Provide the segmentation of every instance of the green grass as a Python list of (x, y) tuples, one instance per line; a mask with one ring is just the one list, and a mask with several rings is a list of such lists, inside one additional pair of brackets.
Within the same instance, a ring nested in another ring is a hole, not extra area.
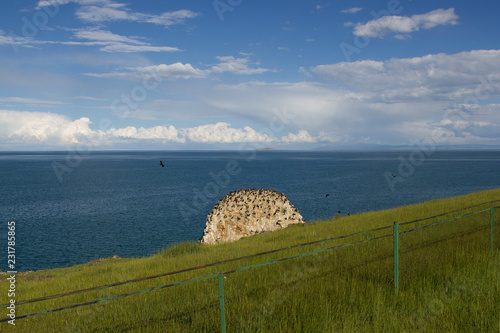
[[(393, 241), (391, 237), (340, 248), (227, 275), (224, 279), (224, 287), (227, 327), (229, 332), (500, 332), (500, 209), (495, 209), (494, 251), (490, 251), (490, 214), (486, 212), (400, 235), (400, 283), (398, 293), (393, 290)], [(500, 200), (500, 189), (497, 189), (383, 211), (358, 214), (333, 220), (311, 222), (306, 225), (295, 225), (283, 230), (242, 239), (237, 242), (212, 246), (188, 242), (169, 247), (151, 257), (99, 260), (67, 268), (47, 270), (17, 275), (15, 300), (19, 301), (142, 277), (308, 242), (390, 225), (395, 221), (406, 222), (494, 200)], [(220, 332), (220, 317), (217, 278), (212, 278), (88, 306), (16, 320), (16, 326), (0, 323), (1, 332)], [(166, 277), (34, 303), (16, 306), (17, 315), (49, 309), (142, 289), (328, 247), (392, 233), (392, 228), (379, 231), (302, 247)], [(0, 304), (8, 303), (8, 285), (3, 277), (0, 283)], [(399, 226), (401, 232), (416, 225)], [(451, 218), (460, 214), (452, 213), (439, 219)], [(432, 223), (434, 218), (419, 225)]]

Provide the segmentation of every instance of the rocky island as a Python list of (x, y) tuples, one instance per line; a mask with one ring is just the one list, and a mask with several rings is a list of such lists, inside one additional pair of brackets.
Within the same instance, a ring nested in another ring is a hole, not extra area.
[(241, 238), (264, 232), (272, 231), (285, 228), (292, 224), (304, 223), (303, 219), (297, 208), (292, 205), (283, 193), (269, 189), (243, 189), (231, 192), (218, 202), (208, 215), (205, 229), (201, 242), (207, 244), (212, 244), (235, 241)]

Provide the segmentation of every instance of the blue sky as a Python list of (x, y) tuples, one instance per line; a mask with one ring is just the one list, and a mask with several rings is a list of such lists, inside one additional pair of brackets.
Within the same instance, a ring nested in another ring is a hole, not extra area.
[(0, 150), (33, 150), (89, 148), (96, 149), (227, 149), (271, 147), (281, 149), (308, 149), (368, 145), (427, 145), (500, 144), (500, 19), (500, 1), (250, 1), (246, 0), (180, 1), (45, 0), (41, 1), (10, 1), (3, 5), (0, 23)]

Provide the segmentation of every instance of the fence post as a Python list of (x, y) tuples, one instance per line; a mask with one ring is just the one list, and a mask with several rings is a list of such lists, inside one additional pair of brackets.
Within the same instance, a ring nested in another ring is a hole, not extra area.
[(223, 276), (222, 274), (218, 274), (219, 292), (220, 309), (221, 315), (221, 329), (222, 333), (226, 333), (225, 312), (224, 302), (223, 287)]
[(394, 245), (394, 287), (396, 292), (398, 291), (399, 283), (399, 269), (398, 264), (399, 260), (398, 255), (398, 237), (399, 239), (398, 223), (394, 221), (394, 229), (393, 233)]
[(490, 250), (493, 251), (493, 229), (494, 215), (493, 217), (494, 212), (494, 208), (492, 207), (491, 206), (490, 213)]

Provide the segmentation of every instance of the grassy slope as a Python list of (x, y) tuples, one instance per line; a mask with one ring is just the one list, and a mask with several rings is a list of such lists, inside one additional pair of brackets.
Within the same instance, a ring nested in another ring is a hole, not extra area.
[[(231, 274), (224, 279), (227, 326), (228, 331), (308, 332), (353, 331), (453, 331), (500, 332), (500, 209), (496, 209), (495, 252), (489, 252), (489, 213), (483, 213), (400, 236), (400, 291), (396, 294), (393, 287), (393, 257), (392, 238), (387, 238)], [(441, 213), (500, 198), (499, 189), (383, 211), (360, 214), (335, 220), (319, 221), (218, 246), (205, 246), (195, 243), (178, 244), (150, 257), (97, 261), (68, 268), (39, 271), (17, 277), (17, 301), (136, 278), (311, 241), (389, 225), (394, 221), (408, 221)], [(220, 331), (217, 279), (210, 279), (84, 307), (17, 320), (15, 328), (5, 323), (0, 324), (0, 331), (35, 332), (132, 332), (185, 331), (189, 332)], [(17, 314), (39, 311), (149, 287), (317, 249), (367, 238), (362, 236), (328, 242), (173, 276), (31, 304), (17, 306)], [(7, 283), (4, 278), (0, 283), (0, 303), (7, 303)], [(392, 233), (391, 229), (371, 233), (371, 237)]]

